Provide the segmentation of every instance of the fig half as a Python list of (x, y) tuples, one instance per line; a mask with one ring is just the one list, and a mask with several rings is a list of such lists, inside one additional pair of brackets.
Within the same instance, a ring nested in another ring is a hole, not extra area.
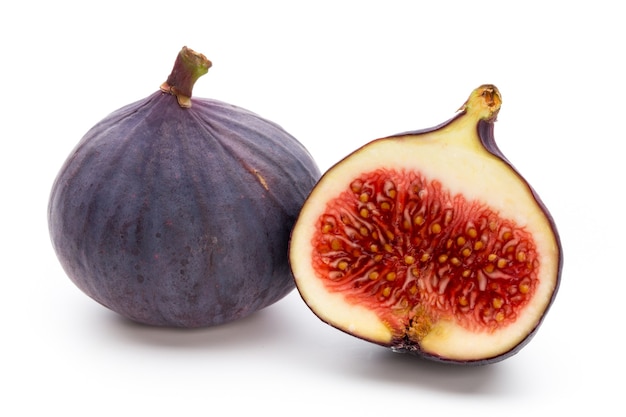
[(557, 230), (552, 217), (534, 190), (498, 149), (494, 137), (494, 124), (502, 102), (498, 89), (492, 85), (483, 85), (476, 89), (453, 118), (433, 128), (399, 134), (371, 141), (333, 166), (323, 175), (306, 200), (294, 227), (290, 243), (290, 262), (298, 291), (307, 305), (323, 322), (354, 336), (402, 352), (410, 352), (432, 360), (466, 364), (485, 364), (500, 361), (518, 352), (534, 335), (554, 300), (559, 284), (562, 265), (562, 250)]

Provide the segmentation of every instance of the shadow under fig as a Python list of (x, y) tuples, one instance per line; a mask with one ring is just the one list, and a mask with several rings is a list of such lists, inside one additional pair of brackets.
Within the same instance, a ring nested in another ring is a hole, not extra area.
[(149, 326), (129, 320), (111, 311), (105, 325), (107, 331), (128, 343), (167, 348), (192, 349), (205, 349), (209, 351), (217, 349), (225, 349), (252, 348), (258, 344), (268, 343), (280, 337), (282, 332), (279, 326), (279, 321), (270, 307), (257, 311), (246, 317), (218, 325), (201, 328), (182, 328)]
[(405, 387), (414, 387), (424, 390), (446, 393), (453, 393), (461, 395), (474, 395), (499, 396), (510, 391), (511, 386), (507, 381), (513, 377), (511, 370), (504, 362), (487, 365), (462, 365), (432, 361), (407, 353), (397, 353), (385, 348), (373, 347), (373, 350), (369, 352), (367, 360), (363, 360), (358, 364), (349, 365), (349, 371), (356, 375), (360, 379), (368, 379), (375, 383), (394, 384)]
[(408, 353), (397, 353), (390, 350), (352, 337), (335, 330), (304, 313), (300, 316), (286, 313), (293, 312), (281, 302), (258, 311), (247, 317), (217, 326), (195, 329), (184, 329), (148, 326), (131, 321), (113, 312), (106, 311), (100, 331), (125, 344), (147, 346), (153, 349), (178, 350), (204, 352), (210, 355), (225, 352), (257, 355), (261, 349), (267, 353), (264, 357), (268, 360), (290, 361), (292, 365), (301, 367), (303, 372), (323, 373), (330, 378), (348, 378), (386, 386), (396, 386), (400, 389), (414, 389), (418, 392), (453, 393), (459, 395), (495, 397), (511, 395), (517, 385), (515, 381), (517, 369), (508, 365), (515, 357), (491, 365), (465, 366), (430, 361)]

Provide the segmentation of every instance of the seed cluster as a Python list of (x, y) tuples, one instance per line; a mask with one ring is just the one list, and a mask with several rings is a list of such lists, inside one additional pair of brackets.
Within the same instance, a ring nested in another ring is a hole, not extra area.
[(317, 232), (313, 240), (314, 248), (313, 259), (314, 267), (328, 289), (343, 293), (349, 302), (365, 305), (373, 310), (394, 329), (401, 332), (427, 317), (429, 322), (442, 318), (452, 318), (461, 325), (474, 330), (492, 330), (513, 322), (532, 295), (537, 284), (536, 272), (539, 262), (532, 236), (512, 221), (501, 217), (482, 202), (468, 200), (461, 195), (452, 195), (437, 181), (431, 181), (415, 172), (380, 169), (363, 175), (353, 181), (348, 189), (330, 201), (324, 213), (319, 219)]

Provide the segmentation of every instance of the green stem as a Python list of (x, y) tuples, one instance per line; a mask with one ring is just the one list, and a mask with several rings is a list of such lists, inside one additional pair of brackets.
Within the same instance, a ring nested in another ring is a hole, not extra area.
[(459, 110), (465, 113), (473, 115), (478, 120), (482, 120), (494, 122), (500, 109), (502, 102), (501, 94), (495, 85), (489, 84), (485, 84), (477, 88), (473, 91), (468, 99)]
[(161, 91), (174, 95), (177, 99), (179, 105), (184, 108), (191, 108), (191, 99), (193, 87), (196, 81), (203, 75), (207, 73), (212, 64), (205, 56), (192, 50), (184, 45), (177, 57), (172, 70), (166, 82), (161, 85)]

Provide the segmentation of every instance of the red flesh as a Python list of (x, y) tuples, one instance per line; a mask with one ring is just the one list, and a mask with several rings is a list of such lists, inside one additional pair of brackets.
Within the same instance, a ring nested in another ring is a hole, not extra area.
[(430, 180), (415, 172), (379, 169), (362, 175), (351, 183), (350, 188), (329, 202), (325, 211), (318, 221), (318, 228), (313, 240), (313, 265), (328, 291), (342, 293), (348, 302), (368, 307), (390, 326), (396, 337), (410, 336), (419, 339), (431, 324), (442, 318), (451, 319), (471, 331), (492, 331), (515, 321), (517, 316), (531, 298), (538, 284), (537, 273), (540, 262), (532, 236), (512, 220), (503, 218), (482, 202), (468, 200), (461, 195), (452, 195), (437, 181)]

